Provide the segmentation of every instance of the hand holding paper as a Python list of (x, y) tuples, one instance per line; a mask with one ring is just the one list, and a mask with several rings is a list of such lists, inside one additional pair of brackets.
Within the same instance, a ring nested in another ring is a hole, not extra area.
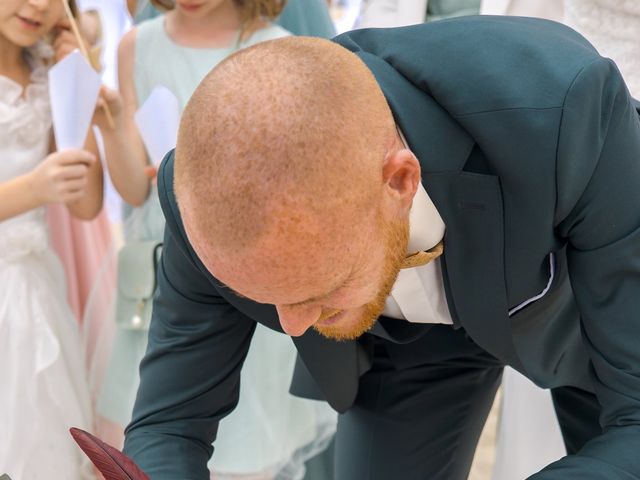
[[(77, 42), (77, 45), (87, 62), (91, 62), (91, 65), (94, 70), (99, 71), (100, 69), (100, 63), (96, 56), (89, 51), (86, 45), (85, 40), (81, 32), (72, 10), (67, 0), (60, 0), (64, 8), (67, 20), (69, 25)], [(111, 128), (115, 128), (111, 112), (105, 103), (102, 107), (107, 118), (109, 124)]]
[[(116, 130), (122, 126), (122, 120), (124, 108), (124, 103), (121, 94), (116, 90), (111, 89), (103, 85), (100, 90), (95, 113), (93, 119), (94, 125), (98, 126), (104, 134), (105, 130), (111, 131)], [(111, 116), (106, 115), (106, 111), (110, 112)]]

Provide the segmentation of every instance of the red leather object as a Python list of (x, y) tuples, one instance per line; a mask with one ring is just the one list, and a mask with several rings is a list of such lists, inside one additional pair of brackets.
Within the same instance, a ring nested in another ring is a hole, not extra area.
[(102, 441), (96, 437), (80, 429), (75, 428), (71, 428), (70, 432), (76, 442), (89, 458), (106, 480), (151, 480), (131, 459), (121, 452)]

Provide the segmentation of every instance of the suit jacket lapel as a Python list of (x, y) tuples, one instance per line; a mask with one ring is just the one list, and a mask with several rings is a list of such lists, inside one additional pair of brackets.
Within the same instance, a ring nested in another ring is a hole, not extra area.
[(476, 142), (428, 93), (428, 85), (416, 86), (381, 58), (363, 51), (356, 52), (374, 74), (410, 147), (421, 163), (423, 184), (446, 224), (444, 260), (445, 284), (450, 310), (455, 323), (462, 325), (478, 344), (504, 361), (521, 367), (514, 347), (509, 320), (504, 275), (504, 241), (501, 188), (496, 176), (462, 172)]
[(501, 360), (522, 371), (522, 366), (514, 345), (508, 311), (504, 270), (504, 232), (501, 190), (498, 177), (465, 172), (439, 173), (423, 172), (423, 183), (430, 196), (446, 224), (444, 258), (450, 310), (474, 341)]
[(345, 411), (353, 404), (358, 390), (359, 375), (369, 369), (370, 364), (362, 346), (354, 341), (339, 342), (328, 340), (322, 337), (312, 329), (301, 336), (292, 338), (304, 363), (328, 402), (335, 410), (341, 413)]

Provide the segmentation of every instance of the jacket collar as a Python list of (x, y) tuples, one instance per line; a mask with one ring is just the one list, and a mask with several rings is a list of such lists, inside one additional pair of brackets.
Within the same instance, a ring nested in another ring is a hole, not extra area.
[(385, 96), (394, 116), (396, 122), (414, 153), (421, 163), (423, 174), (434, 172), (461, 171), (475, 143), (468, 133), (429, 95), (408, 80), (381, 58), (363, 51), (355, 52), (373, 73)]

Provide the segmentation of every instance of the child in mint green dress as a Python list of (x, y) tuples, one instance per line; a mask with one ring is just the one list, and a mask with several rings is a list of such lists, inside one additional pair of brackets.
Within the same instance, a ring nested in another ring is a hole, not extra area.
[[(197, 15), (183, 11), (179, 3), (167, 13), (141, 23), (122, 39), (119, 61), (121, 99), (111, 100), (115, 107), (116, 129), (112, 129), (104, 122), (98, 121), (105, 141), (107, 164), (114, 185), (126, 202), (137, 207), (132, 209), (125, 225), (126, 242), (151, 241), (162, 242), (164, 223), (155, 185), (148, 177), (149, 165), (132, 117), (157, 86), (164, 86), (174, 94), (182, 111), (198, 84), (213, 67), (235, 51), (260, 42), (289, 35), (286, 30), (261, 18), (247, 19), (234, 25), (241, 16), (236, 2), (232, 0), (204, 0), (202, 8), (215, 8), (226, 19), (206, 27), (194, 19)], [(304, 461), (325, 448), (335, 428), (336, 415), (323, 403), (293, 397), (288, 391), (296, 355), (295, 349), (289, 338), (259, 325), (256, 331), (243, 369), (239, 404), (235, 411), (221, 422), (210, 466), (218, 479), (247, 475), (257, 479), (302, 479)], [(123, 427), (129, 423), (139, 381), (138, 367), (146, 348), (148, 331), (118, 327), (113, 348), (97, 401), (98, 414)]]

